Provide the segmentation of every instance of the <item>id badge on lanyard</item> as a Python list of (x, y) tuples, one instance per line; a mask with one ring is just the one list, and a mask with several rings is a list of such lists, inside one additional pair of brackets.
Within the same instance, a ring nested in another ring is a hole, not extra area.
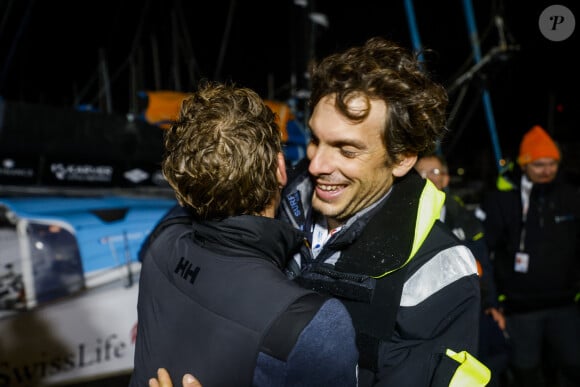
[(519, 251), (515, 253), (514, 267), (514, 271), (517, 272), (522, 273), (526, 273), (528, 272), (529, 262), (529, 254)]
[(520, 273), (527, 273), (528, 271), (530, 258), (528, 253), (524, 252), (525, 246), (525, 234), (526, 236), (525, 226), (526, 214), (524, 214), (522, 221), (522, 228), (520, 236), (519, 251), (515, 252), (514, 263), (514, 271)]

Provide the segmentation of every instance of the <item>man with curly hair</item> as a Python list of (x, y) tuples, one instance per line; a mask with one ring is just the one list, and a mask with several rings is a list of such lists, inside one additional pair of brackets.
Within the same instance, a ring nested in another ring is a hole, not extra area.
[(359, 386), (482, 386), (489, 380), (489, 370), (476, 360), (480, 309), (480, 289), (476, 262), (471, 252), (438, 220), (445, 195), (428, 180), (423, 179), (413, 168), (419, 155), (431, 153), (444, 134), (448, 98), (443, 87), (432, 80), (416, 56), (394, 42), (376, 36), (363, 44), (328, 56), (311, 68), (310, 118), (311, 140), (307, 147), (307, 162), (299, 163), (283, 193), (279, 216), (307, 234), (311, 249), (295, 256), (288, 268), (290, 276), (304, 287), (333, 295), (343, 301), (350, 313), (356, 330), (359, 353)]
[(179, 117), (165, 135), (165, 154), (161, 167), (180, 204), (154, 230), (144, 250), (138, 301), (138, 323), (133, 374), (130, 386), (145, 386), (161, 366), (175, 376), (191, 373), (206, 386), (355, 386), (358, 354), (355, 343), (355, 333), (349, 314), (341, 302), (300, 287), (285, 276), (283, 269), (288, 261), (304, 244), (303, 234), (286, 223), (273, 218), (281, 198), (280, 191), (287, 181), (286, 168), (281, 146), (281, 135), (273, 113), (254, 91), (223, 84), (207, 84), (183, 101)]

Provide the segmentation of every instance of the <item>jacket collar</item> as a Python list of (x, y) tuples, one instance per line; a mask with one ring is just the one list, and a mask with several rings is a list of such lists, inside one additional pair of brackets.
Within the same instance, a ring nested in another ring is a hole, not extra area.
[[(445, 195), (426, 179), (423, 179), (413, 169), (406, 175), (396, 180), (390, 193), (375, 207), (358, 217), (353, 223), (349, 222), (335, 238), (327, 243), (326, 248), (343, 251), (335, 269), (346, 272), (357, 272), (379, 277), (399, 268), (409, 262), (422, 244), (435, 222), (439, 218)], [(284, 192), (281, 217), (307, 233), (310, 227), (310, 200), (312, 193), (312, 184), (306, 169), (297, 175), (296, 179), (289, 184)]]
[(286, 263), (300, 247), (304, 241), (303, 234), (289, 225), (281, 221), (261, 216), (242, 215), (214, 221), (193, 222), (192, 227), (193, 233), (192, 238), (195, 243), (216, 253), (243, 258), (260, 258), (272, 261), (280, 268), (285, 267)]

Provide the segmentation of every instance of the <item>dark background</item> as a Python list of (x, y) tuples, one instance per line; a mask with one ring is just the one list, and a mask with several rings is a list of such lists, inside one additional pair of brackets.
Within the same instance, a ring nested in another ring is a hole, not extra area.
[[(255, 89), (265, 98), (286, 100), (308, 86), (304, 74), (307, 61), (364, 41), (373, 35), (381, 35), (413, 48), (404, 1), (345, 1), (319, 0), (302, 7), (290, 0), (266, 1), (196, 1), (128, 0), (89, 2), (84, 1), (0, 0), (0, 96), (6, 100), (36, 103), (69, 108), (89, 105), (94, 109), (123, 113), (140, 111), (136, 91), (162, 89), (189, 91), (202, 79), (229, 80)], [(560, 4), (569, 8), (577, 18), (580, 14), (577, 2), (473, 0), (481, 52), (484, 56), (500, 43), (494, 16), (502, 16), (507, 43), (520, 49), (496, 57), (470, 80), (466, 95), (449, 127), (451, 131), (441, 146), (453, 170), (464, 168), (463, 180), (492, 181), (497, 172), (490, 127), (481, 100), (483, 86), (490, 92), (495, 129), (503, 158), (515, 159), (521, 136), (535, 124), (543, 125), (563, 147), (566, 170), (572, 177), (580, 177), (580, 126), (575, 112), (579, 111), (578, 84), (578, 30), (565, 41), (555, 42), (545, 39), (538, 27), (539, 14), (549, 5)], [(433, 52), (425, 56), (427, 68), (436, 79), (448, 87), (474, 64), (463, 5), (461, 0), (415, 0), (413, 4), (422, 45)], [(310, 24), (308, 17), (310, 11), (327, 15), (328, 27)], [(459, 101), (458, 92), (452, 92), (450, 109)], [(110, 93), (104, 93), (105, 75), (109, 79)], [(154, 49), (153, 41), (157, 42), (157, 56)]]

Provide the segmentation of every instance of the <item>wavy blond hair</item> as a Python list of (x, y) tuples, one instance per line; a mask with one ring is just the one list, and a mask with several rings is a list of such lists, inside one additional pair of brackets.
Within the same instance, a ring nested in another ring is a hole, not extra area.
[(229, 84), (207, 82), (183, 101), (179, 116), (164, 136), (165, 153), (162, 163), (163, 174), (175, 192), (177, 200), (182, 206), (190, 208), (197, 219), (222, 219), (226, 217), (246, 214), (255, 215), (261, 213), (272, 200), (279, 188), (276, 172), (278, 165), (278, 155), (281, 150), (281, 135), (274, 114), (255, 91)]

